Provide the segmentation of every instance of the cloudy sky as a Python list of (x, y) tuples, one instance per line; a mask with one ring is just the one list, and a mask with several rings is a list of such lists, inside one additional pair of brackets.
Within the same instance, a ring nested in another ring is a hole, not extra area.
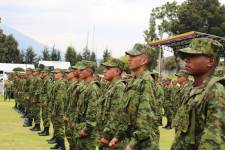
[[(134, 43), (139, 42), (143, 43), (144, 40), (143, 35), (143, 31), (147, 29), (148, 25), (150, 10), (155, 7), (160, 6), (166, 2), (172, 0), (0, 0), (0, 14), (4, 23), (48, 46), (52, 46), (53, 44), (62, 51), (65, 51), (66, 47), (70, 45), (74, 46), (77, 51), (81, 51), (86, 44), (89, 36), (89, 45), (90, 49), (94, 49), (97, 54), (98, 58), (100, 58), (104, 49), (107, 48), (111, 50), (114, 57), (119, 57), (123, 55), (125, 50), (130, 49)], [(220, 0), (220, 2), (225, 3), (225, 0)], [(182, 2), (184, 0), (177, 0), (178, 2)]]

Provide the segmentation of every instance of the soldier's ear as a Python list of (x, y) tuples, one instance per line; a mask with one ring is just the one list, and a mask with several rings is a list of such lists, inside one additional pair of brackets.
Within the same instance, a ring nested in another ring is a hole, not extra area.
[(215, 66), (216, 65), (216, 61), (215, 58), (211, 57), (208, 58), (208, 62), (207, 66), (211, 68)]

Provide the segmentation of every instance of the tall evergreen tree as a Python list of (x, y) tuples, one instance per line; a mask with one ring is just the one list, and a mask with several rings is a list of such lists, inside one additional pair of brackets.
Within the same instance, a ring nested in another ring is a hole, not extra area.
[(49, 50), (46, 46), (42, 52), (42, 60), (49, 61), (51, 60), (51, 58)]
[(90, 60), (96, 62), (96, 56), (95, 52), (91, 52)]
[(37, 60), (36, 61), (36, 56), (37, 56), (33, 50), (33, 48), (32, 47), (28, 47), (26, 50), (25, 58), (25, 62), (28, 63), (32, 64), (36, 62)]
[(108, 59), (112, 57), (111, 54), (111, 52), (107, 49), (105, 49), (103, 53), (103, 62), (106, 62)]
[(74, 48), (71, 46), (69, 46), (66, 51), (65, 58), (65, 60), (71, 63), (71, 65), (75, 65), (77, 61), (77, 56), (75, 48)]

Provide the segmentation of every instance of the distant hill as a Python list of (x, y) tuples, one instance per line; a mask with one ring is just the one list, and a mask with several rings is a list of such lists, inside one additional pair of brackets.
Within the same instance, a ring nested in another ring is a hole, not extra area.
[(45, 45), (39, 42), (24, 34), (11, 27), (10, 27), (7, 25), (3, 23), (2, 24), (1, 22), (0, 27), (6, 35), (8, 35), (12, 34), (17, 41), (19, 45), (19, 49), (24, 50), (31, 46), (34, 50), (36, 54), (41, 55), (42, 52), (45, 46)]

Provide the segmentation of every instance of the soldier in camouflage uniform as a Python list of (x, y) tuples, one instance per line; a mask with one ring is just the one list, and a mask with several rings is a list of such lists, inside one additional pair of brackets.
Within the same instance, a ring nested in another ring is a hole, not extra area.
[(95, 149), (95, 139), (96, 131), (95, 133), (94, 129), (96, 126), (96, 115), (97, 99), (99, 98), (100, 90), (99, 86), (99, 82), (95, 76), (93, 76), (96, 67), (96, 63), (91, 61), (81, 61), (81, 63), (78, 69), (80, 70), (79, 77), (82, 81), (80, 81), (79, 88), (79, 96), (77, 100), (75, 110), (73, 122), (75, 126), (73, 137), (73, 142), (75, 146), (74, 150), (75, 149), (80, 150), (88, 150)]
[(174, 75), (177, 77), (177, 85), (173, 87), (172, 94), (171, 92), (171, 97), (173, 105), (173, 110), (172, 114), (173, 118), (173, 120), (175, 116), (178, 108), (179, 108), (182, 102), (180, 101), (182, 96), (183, 96), (186, 89), (187, 88), (193, 83), (191, 82), (189, 82), (189, 78), (187, 77), (189, 77), (188, 73), (184, 70), (180, 70), (179, 72)]
[(25, 111), (24, 100), (24, 88), (26, 80), (26, 76), (25, 72), (20, 72), (18, 84), (17, 89), (18, 106), (19, 111), (24, 115), (25, 115)]
[(65, 146), (64, 137), (65, 137), (64, 132), (64, 124), (63, 120), (64, 112), (64, 101), (66, 89), (65, 83), (63, 80), (64, 73), (62, 69), (56, 69), (53, 71), (54, 75), (54, 80), (55, 80), (54, 84), (52, 88), (52, 101), (51, 105), (52, 105), (51, 119), (53, 126), (56, 141), (56, 145), (50, 149), (65, 150)]
[(200, 38), (196, 39), (193, 39), (191, 43), (188, 48), (181, 49), (178, 54), (181, 58), (185, 60), (185, 68), (189, 74), (193, 76), (194, 80), (193, 86), (186, 90), (183, 98), (182, 96), (182, 103), (177, 113), (175, 118), (174, 125), (177, 131), (175, 137), (171, 150), (225, 150), (225, 100), (224, 102), (225, 96), (224, 78), (219, 78), (214, 76), (214, 71), (219, 61), (220, 55), (224, 50), (223, 46), (217, 41), (213, 40), (209, 38)]
[(32, 81), (32, 70), (34, 69), (28, 68), (26, 70), (26, 75), (27, 77), (24, 89), (24, 95), (25, 109), (27, 114), (25, 120), (24, 125), (22, 126), (27, 127), (28, 127), (32, 126), (32, 122), (33, 122), (32, 118), (31, 109), (31, 99), (30, 95), (33, 94), (29, 92), (31, 91), (30, 89)]
[(40, 136), (48, 136), (49, 134), (50, 121), (49, 106), (49, 96), (47, 92), (48, 91), (50, 87), (51, 79), (49, 77), (49, 71), (51, 71), (47, 68), (44, 68), (44, 70), (40, 72), (42, 72), (42, 79), (41, 94), (40, 98), (41, 102), (41, 113), (42, 111), (41, 115), (43, 123), (44, 130), (43, 131), (38, 133)]
[[(113, 137), (115, 131), (118, 125), (119, 124), (116, 124), (114, 120), (117, 119), (120, 114), (121, 110), (120, 111), (121, 106), (123, 103), (123, 96), (126, 85), (124, 80), (122, 80), (121, 75), (123, 71), (124, 67), (124, 63), (118, 59), (111, 59), (101, 64), (105, 67), (104, 72), (104, 79), (110, 82), (109, 86), (105, 89), (103, 90), (104, 92), (98, 101), (98, 105), (96, 122), (97, 122), (96, 128), (97, 134), (96, 138), (97, 142), (97, 147), (101, 150), (105, 149), (103, 150), (111, 149), (109, 146), (109, 142)], [(122, 143), (121, 146), (119, 147), (122, 147)]]
[(40, 125), (41, 119), (40, 115), (41, 105), (40, 98), (42, 86), (41, 84), (42, 82), (40, 76), (40, 70), (41, 69), (37, 68), (33, 70), (33, 76), (32, 81), (30, 87), (30, 93), (31, 107), (32, 119), (34, 120), (35, 126), (29, 130), (33, 131), (39, 131), (41, 130)]
[(124, 98), (123, 110), (120, 114), (119, 120), (119, 124), (112, 140), (110, 141), (109, 146), (113, 148), (119, 147), (117, 146), (125, 138), (129, 139), (127, 143), (126, 142), (125, 150), (157, 150), (159, 149), (158, 145), (159, 135), (158, 122), (156, 114), (157, 104), (154, 93), (154, 82), (147, 68), (150, 63), (151, 52), (144, 47), (140, 50), (136, 49), (135, 48), (125, 53), (129, 56), (128, 61), (128, 66), (133, 76), (129, 81), (123, 98)]
[(165, 115), (167, 119), (167, 124), (162, 128), (171, 129), (172, 129), (172, 122), (173, 106), (171, 94), (173, 90), (172, 83), (171, 84), (171, 79), (167, 78), (164, 83), (163, 90), (164, 88), (164, 96), (165, 96), (163, 104), (164, 111), (164, 115)]
[(159, 125), (162, 126), (162, 122), (163, 110), (164, 94), (164, 91), (162, 86), (160, 85), (159, 81), (158, 77), (159, 79), (159, 73), (155, 72), (151, 72), (151, 75), (155, 82), (154, 94), (156, 99), (157, 108), (159, 108), (156, 111), (156, 117), (157, 115)]
[(76, 66), (72, 66), (67, 75), (67, 81), (68, 79), (67, 85), (67, 89), (66, 96), (64, 104), (64, 110), (65, 112), (64, 117), (65, 129), (65, 133), (67, 140), (69, 144), (69, 149), (72, 150), (73, 150), (75, 146), (74, 146), (72, 141), (73, 133), (73, 132), (69, 126), (70, 114), (71, 114), (70, 107), (71, 104), (73, 99), (74, 99), (73, 96), (74, 96), (73, 93), (76, 89), (78, 85), (79, 81), (79, 71)]

